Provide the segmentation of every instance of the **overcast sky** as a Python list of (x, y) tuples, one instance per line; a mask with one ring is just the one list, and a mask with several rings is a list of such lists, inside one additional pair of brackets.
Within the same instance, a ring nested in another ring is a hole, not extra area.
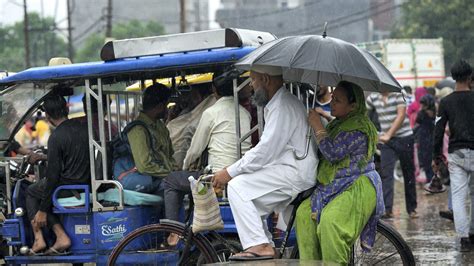
[[(27, 4), (29, 12), (35, 11), (46, 16), (51, 16), (56, 18), (56, 22), (58, 23), (60, 27), (67, 27), (66, 14), (67, 14), (66, 7), (66, 0), (27, 0)], [(23, 20), (23, 0), (0, 0), (0, 24), (7, 25)], [(210, 14), (210, 21), (214, 20), (215, 10), (219, 7), (220, 0), (209, 0)]]

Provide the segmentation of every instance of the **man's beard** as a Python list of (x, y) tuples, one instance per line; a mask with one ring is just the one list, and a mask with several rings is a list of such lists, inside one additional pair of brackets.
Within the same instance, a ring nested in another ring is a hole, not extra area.
[(257, 106), (263, 107), (269, 102), (269, 98), (267, 93), (264, 89), (260, 88), (255, 90), (253, 95), (252, 98), (252, 103)]

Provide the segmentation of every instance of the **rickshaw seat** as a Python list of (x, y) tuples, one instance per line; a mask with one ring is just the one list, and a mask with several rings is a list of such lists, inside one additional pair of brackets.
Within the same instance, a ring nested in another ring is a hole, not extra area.
[[(85, 192), (80, 194), (80, 199), (73, 196), (65, 198), (53, 198), (54, 210), (55, 213), (71, 213), (84, 212), (89, 209), (90, 203), (90, 198), (93, 196), (87, 191), (90, 197), (85, 197)], [(130, 206), (148, 206), (159, 205), (163, 203), (163, 198), (159, 196), (150, 194), (142, 193), (134, 191), (128, 190), (123, 190), (124, 196), (124, 204)], [(115, 188), (113, 189), (108, 189), (107, 191), (98, 193), (97, 197), (99, 201), (103, 201), (102, 200), (115, 203), (119, 202), (118, 192)], [(59, 206), (61, 208), (56, 208)], [(84, 206), (88, 206), (87, 208)]]

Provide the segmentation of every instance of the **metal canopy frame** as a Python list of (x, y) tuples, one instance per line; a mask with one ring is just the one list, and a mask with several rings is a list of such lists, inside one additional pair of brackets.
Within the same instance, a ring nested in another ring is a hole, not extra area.
[[(108, 180), (107, 157), (106, 143), (104, 121), (103, 98), (103, 87), (100, 77), (97, 80), (97, 94), (92, 90), (89, 79), (85, 79), (85, 90), (87, 105), (87, 120), (88, 124), (89, 146), (91, 177), (93, 212), (102, 211), (106, 211), (123, 210), (124, 206), (123, 193), (123, 186), (118, 181), (112, 180)], [(104, 206), (98, 202), (97, 191), (103, 184), (112, 184), (118, 189), (119, 197), (119, 206), (108, 207)], [(97, 101), (99, 134), (99, 143), (95, 139), (91, 104), (92, 97)], [(96, 173), (96, 151), (98, 152), (98, 156), (101, 156), (102, 162), (102, 180), (98, 180)], [(111, 121), (109, 120), (109, 125), (108, 129), (110, 138), (111, 134)], [(108, 116), (110, 119), (110, 113), (109, 111)], [(110, 106), (106, 108), (110, 110)], [(110, 98), (106, 101), (109, 102)]]

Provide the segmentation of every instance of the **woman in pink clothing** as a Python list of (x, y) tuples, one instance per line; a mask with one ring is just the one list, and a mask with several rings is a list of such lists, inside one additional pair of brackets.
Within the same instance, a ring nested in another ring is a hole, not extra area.
[(425, 87), (418, 87), (415, 91), (415, 101), (407, 107), (407, 114), (409, 118), (411, 128), (413, 128), (415, 124), (416, 119), (418, 112), (421, 108), (420, 99), (425, 95), (428, 93)]

